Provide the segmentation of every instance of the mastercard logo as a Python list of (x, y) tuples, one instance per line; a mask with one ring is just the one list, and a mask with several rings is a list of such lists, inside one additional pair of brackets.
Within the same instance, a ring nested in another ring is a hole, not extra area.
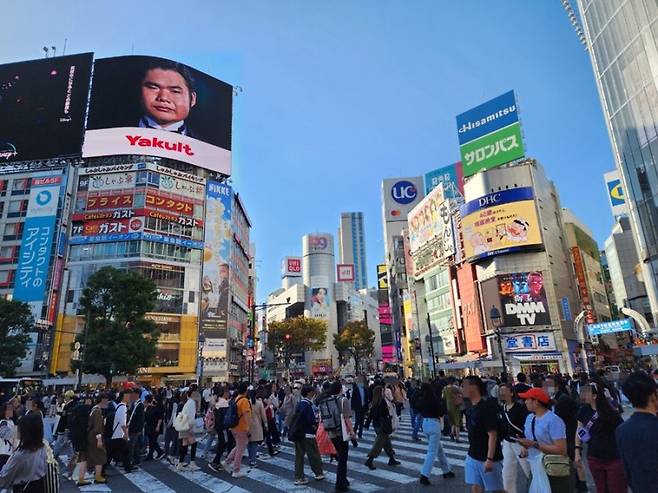
[(391, 213), (392, 216), (396, 217), (401, 215), (401, 211), (397, 210), (392, 210)]

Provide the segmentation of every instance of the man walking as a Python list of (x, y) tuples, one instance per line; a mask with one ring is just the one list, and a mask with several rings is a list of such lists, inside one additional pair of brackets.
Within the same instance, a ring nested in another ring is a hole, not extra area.
[[(338, 492), (347, 492), (349, 489), (349, 482), (347, 478), (347, 468), (349, 448), (348, 439), (356, 440), (356, 435), (353, 428), (351, 420), (351, 412), (349, 400), (341, 395), (342, 391), (342, 386), (340, 382), (335, 381), (330, 384), (328, 395), (323, 401), (317, 402), (324, 427), (336, 450), (338, 460), (335, 491)], [(345, 427), (346, 434), (342, 433)]]
[(351, 407), (354, 412), (354, 428), (360, 440), (362, 438), (363, 428), (366, 413), (368, 408), (369, 402), (367, 389), (365, 385), (365, 378), (361, 375), (357, 377), (357, 381), (352, 384), (351, 403)]
[(133, 465), (139, 465), (141, 462), (141, 446), (143, 443), (143, 438), (145, 419), (145, 412), (144, 405), (140, 397), (140, 390), (134, 387), (129, 394), (132, 402), (132, 407), (130, 412), (130, 416), (128, 420), (129, 446), (130, 459)]
[(307, 455), (309, 460), (310, 466), (315, 475), (315, 479), (319, 481), (325, 479), (318, 447), (315, 437), (317, 431), (318, 425), (316, 417), (316, 411), (312, 401), (315, 396), (316, 392), (315, 388), (309, 385), (304, 385), (301, 390), (301, 399), (297, 406), (295, 413), (300, 415), (296, 418), (291, 419), (290, 423), (291, 427), (295, 424), (294, 421), (298, 420), (297, 426), (300, 431), (300, 439), (295, 441), (295, 485), (305, 485), (310, 482), (304, 475), (304, 456)]

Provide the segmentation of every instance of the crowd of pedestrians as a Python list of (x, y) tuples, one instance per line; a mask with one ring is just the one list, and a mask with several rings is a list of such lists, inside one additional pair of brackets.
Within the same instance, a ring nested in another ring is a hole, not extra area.
[[(383, 450), (390, 466), (399, 466), (405, 459), (395, 453), (395, 434), (408, 406), (413, 439), (427, 442), (425, 458), (418, 473), (421, 485), (432, 485), (431, 471), (436, 460), (444, 481), (456, 476), (442, 446), (441, 438), (458, 441), (465, 432), (468, 437), (468, 451), (464, 464), (465, 481), (475, 493), (486, 491), (574, 492), (587, 491), (586, 468), (600, 493), (625, 493), (630, 486), (634, 493), (658, 493), (658, 400), (656, 376), (639, 371), (630, 375), (619, 389), (598, 373), (565, 380), (559, 374), (488, 378), (471, 375), (460, 379), (442, 374), (429, 381), (356, 378), (222, 384), (155, 389), (135, 383), (120, 389), (78, 393), (72, 391), (46, 396), (16, 396), (0, 404), (0, 487), (31, 493), (41, 493), (57, 458), (78, 486), (107, 482), (107, 466), (114, 463), (130, 474), (144, 461), (165, 461), (179, 470), (198, 470), (197, 455), (206, 460), (212, 472), (244, 478), (259, 460), (279, 454), (282, 439), (294, 442), (294, 486), (309, 484), (305, 471), (306, 458), (315, 481), (325, 480), (322, 455), (337, 463), (335, 491), (349, 491), (348, 460), (350, 445), (357, 447), (365, 429), (374, 428), (375, 438), (364, 464), (373, 471)], [(631, 417), (624, 421), (621, 400), (622, 393), (634, 408)], [(526, 477), (526, 484), (519, 485), (518, 477)]]

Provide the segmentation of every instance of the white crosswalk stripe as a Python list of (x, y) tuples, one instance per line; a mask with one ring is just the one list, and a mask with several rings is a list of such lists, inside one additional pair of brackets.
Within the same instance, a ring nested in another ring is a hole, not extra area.
[[(110, 468), (108, 484), (104, 485), (91, 485), (78, 489), (72, 481), (64, 481), (62, 493), (84, 492), (159, 493), (183, 492), (188, 493), (275, 493), (279, 492), (312, 493), (333, 491), (336, 478), (336, 463), (331, 464), (323, 457), (323, 465), (326, 477), (324, 481), (315, 481), (306, 460), (305, 471), (311, 482), (304, 486), (294, 486), (294, 444), (283, 439), (280, 454), (271, 458), (264, 447), (256, 467), (249, 469), (246, 456), (242, 468), (248, 472), (247, 477), (235, 479), (228, 472), (215, 473), (209, 469), (204, 461), (197, 460), (202, 470), (179, 470), (162, 462), (145, 462), (139, 470), (129, 474), (123, 474), (122, 470)], [(423, 441), (413, 441), (410, 421), (405, 418), (393, 436), (393, 447), (396, 453), (396, 458), (403, 463), (399, 466), (391, 467), (387, 465), (387, 458), (384, 453), (375, 462), (377, 470), (371, 470), (364, 464), (375, 438), (374, 430), (365, 430), (357, 448), (349, 447), (348, 475), (351, 482), (351, 490), (366, 493), (374, 493), (385, 490), (387, 486), (397, 485), (402, 486), (417, 482), (426, 451), (427, 441), (422, 432), (418, 433)], [(462, 444), (442, 438), (441, 444), (452, 467), (463, 467), (468, 447), (466, 433), (461, 433)], [(436, 461), (431, 474), (440, 476), (443, 472)]]

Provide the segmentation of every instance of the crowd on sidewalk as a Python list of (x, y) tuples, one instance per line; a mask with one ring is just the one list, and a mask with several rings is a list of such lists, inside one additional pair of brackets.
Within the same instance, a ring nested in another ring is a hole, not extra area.
[[(383, 449), (390, 466), (399, 466), (405, 457), (396, 455), (394, 438), (406, 405), (409, 410), (412, 439), (422, 441), (421, 430), (427, 442), (425, 457), (418, 474), (421, 485), (432, 485), (431, 472), (436, 460), (445, 481), (456, 477), (441, 444), (441, 437), (458, 442), (463, 431), (468, 434), (468, 453), (464, 464), (465, 480), (474, 491), (505, 491), (558, 492), (587, 491), (585, 466), (589, 469), (598, 493), (622, 493), (630, 486), (634, 493), (658, 493), (658, 399), (656, 375), (636, 371), (624, 381), (621, 391), (601, 375), (581, 374), (568, 381), (558, 374), (487, 378), (471, 375), (460, 380), (442, 373), (430, 381), (353, 378), (337, 378), (247, 382), (154, 388), (134, 383), (121, 389), (16, 396), (0, 404), (0, 487), (31, 493), (42, 493), (59, 463), (79, 486), (107, 482), (106, 467), (113, 462), (130, 474), (144, 461), (165, 461), (179, 470), (198, 470), (197, 456), (206, 460), (212, 472), (244, 478), (259, 460), (279, 454), (282, 439), (295, 443), (294, 485), (309, 484), (304, 465), (307, 458), (315, 481), (325, 480), (322, 455), (336, 462), (336, 492), (349, 491), (348, 462), (350, 445), (357, 447), (365, 429), (374, 428), (375, 437), (364, 464), (373, 471)], [(635, 408), (630, 418), (623, 421), (622, 393)], [(516, 484), (525, 475), (528, 485)], [(248, 464), (242, 464), (246, 452)]]

